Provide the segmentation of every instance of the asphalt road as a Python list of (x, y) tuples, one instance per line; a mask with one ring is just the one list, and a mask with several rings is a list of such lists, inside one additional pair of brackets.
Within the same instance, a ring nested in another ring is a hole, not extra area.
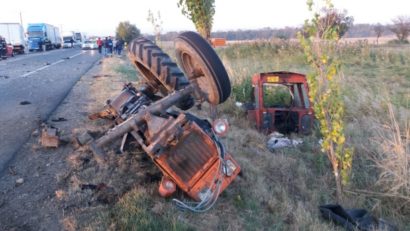
[(27, 140), (35, 129), (39, 128), (41, 121), (46, 120), (51, 113), (57, 108), (74, 85), (80, 78), (86, 72), (101, 58), (97, 51), (83, 51), (79, 49), (62, 49), (38, 53), (32, 53), (15, 57), (0, 61), (0, 175), (6, 167), (8, 162), (17, 155), (20, 148)]

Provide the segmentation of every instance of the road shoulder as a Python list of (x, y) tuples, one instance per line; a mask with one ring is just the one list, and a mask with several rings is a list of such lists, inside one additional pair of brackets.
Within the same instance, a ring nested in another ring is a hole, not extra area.
[(67, 205), (59, 193), (63, 190), (77, 190), (66, 186), (74, 179), (69, 179), (73, 169), (70, 158), (79, 149), (73, 142), (74, 135), (81, 130), (88, 129), (95, 131), (107, 128), (108, 124), (100, 121), (94, 122), (88, 121), (87, 115), (101, 108), (107, 98), (121, 90), (122, 81), (114, 70), (110, 69), (113, 59), (105, 59), (97, 63), (78, 81), (59, 107), (54, 111), (47, 122), (48, 125), (58, 128), (62, 144), (57, 148), (47, 148), (39, 146), (39, 130), (33, 133), (29, 140), (21, 149), (17, 157), (6, 167), (5, 174), (0, 177), (0, 230), (18, 229), (41, 230), (58, 230), (67, 229), (67, 211), (71, 212), (75, 211), (77, 205)]

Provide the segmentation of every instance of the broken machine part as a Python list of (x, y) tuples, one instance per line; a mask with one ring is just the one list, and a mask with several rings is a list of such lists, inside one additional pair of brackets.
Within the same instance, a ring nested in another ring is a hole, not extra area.
[(270, 72), (255, 74), (252, 78), (251, 102), (244, 105), (248, 115), (248, 119), (253, 122), (258, 130), (267, 134), (276, 131), (285, 134), (293, 133), (309, 134), (312, 132), (314, 117), (312, 105), (309, 99), (309, 89), (305, 75), (291, 72)]
[(223, 103), (230, 95), (230, 83), (225, 68), (213, 49), (201, 36), (193, 32), (186, 32), (179, 35), (176, 40), (177, 57), (181, 64), (184, 72), (157, 46), (151, 41), (145, 38), (138, 38), (132, 41), (129, 46), (129, 58), (143, 78), (138, 88), (130, 84), (126, 84), (119, 95), (108, 101), (104, 109), (100, 112), (90, 115), (89, 119), (97, 119), (101, 118), (113, 120), (116, 125), (103, 136), (89, 144), (97, 159), (103, 160), (107, 158), (103, 148), (110, 143), (123, 138), (122, 147), (130, 135), (150, 157), (163, 174), (163, 178), (159, 186), (159, 194), (166, 197), (172, 195), (179, 188), (197, 202), (184, 202), (174, 199), (179, 207), (193, 211), (206, 211), (214, 204), (220, 194), (236, 177), (240, 171), (240, 167), (223, 145), (218, 135), (224, 135), (228, 127), (226, 120), (215, 121), (213, 127), (210, 122), (183, 111), (177, 111), (171, 108), (175, 106), (183, 110), (187, 110), (197, 103), (207, 102), (212, 105)]
[(42, 127), (40, 139), (40, 144), (44, 147), (52, 147), (56, 148), (59, 146), (60, 142), (58, 135), (58, 129), (45, 125), (42, 126)]

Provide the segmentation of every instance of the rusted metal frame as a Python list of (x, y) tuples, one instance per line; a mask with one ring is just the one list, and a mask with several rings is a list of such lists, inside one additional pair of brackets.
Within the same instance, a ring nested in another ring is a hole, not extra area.
[(142, 110), (136, 114), (132, 116), (122, 123), (107, 132), (107, 134), (101, 137), (97, 140), (91, 143), (92, 148), (100, 149), (114, 140), (119, 138), (125, 134), (134, 130), (138, 130), (138, 126), (144, 123), (147, 114), (164, 114), (165, 110), (171, 107), (177, 103), (181, 98), (185, 96), (193, 93), (196, 86), (194, 85), (190, 85), (185, 88), (179, 91), (175, 92), (160, 100), (152, 104), (148, 107)]
[(102, 111), (95, 113), (92, 114), (87, 117), (91, 120), (104, 119), (112, 119), (118, 116), (115, 109), (111, 106), (110, 105), (106, 105)]
[[(145, 151), (149, 154), (154, 156), (155, 155), (161, 154), (164, 148), (176, 145), (183, 134), (184, 130), (184, 126), (187, 122), (186, 116), (183, 114), (181, 114), (175, 119), (171, 117), (167, 119), (161, 119), (164, 121), (162, 123), (158, 122), (158, 117), (151, 114), (147, 114), (147, 123), (148, 127), (147, 132), (150, 133), (147, 139), (149, 145), (146, 147)], [(157, 118), (154, 120), (151, 118)]]

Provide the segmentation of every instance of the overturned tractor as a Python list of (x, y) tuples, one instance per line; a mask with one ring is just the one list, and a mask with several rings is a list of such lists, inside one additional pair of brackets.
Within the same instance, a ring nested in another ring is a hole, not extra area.
[[(138, 38), (132, 41), (129, 46), (129, 58), (143, 78), (138, 88), (128, 83), (119, 95), (108, 102), (103, 110), (90, 116), (90, 120), (101, 118), (113, 120), (116, 125), (103, 136), (89, 144), (97, 159), (104, 161), (107, 157), (103, 147), (116, 140), (122, 139), (121, 148), (129, 137), (133, 138), (150, 157), (155, 164), (163, 172), (163, 177), (159, 187), (159, 193), (163, 196), (170, 196), (175, 192), (177, 187), (197, 202), (185, 203), (175, 199), (178, 206), (194, 211), (205, 211), (213, 205), (222, 191), (233, 181), (240, 171), (240, 167), (223, 145), (219, 137), (226, 132), (227, 126), (225, 120), (215, 120), (211, 123), (192, 114), (185, 112), (196, 104), (207, 102), (213, 106), (223, 103), (230, 95), (231, 88), (229, 78), (223, 65), (216, 53), (204, 39), (194, 32), (186, 32), (181, 34), (176, 38), (175, 45), (178, 62), (183, 71), (157, 46), (147, 38)], [(180, 109), (175, 111), (174, 106)]]

